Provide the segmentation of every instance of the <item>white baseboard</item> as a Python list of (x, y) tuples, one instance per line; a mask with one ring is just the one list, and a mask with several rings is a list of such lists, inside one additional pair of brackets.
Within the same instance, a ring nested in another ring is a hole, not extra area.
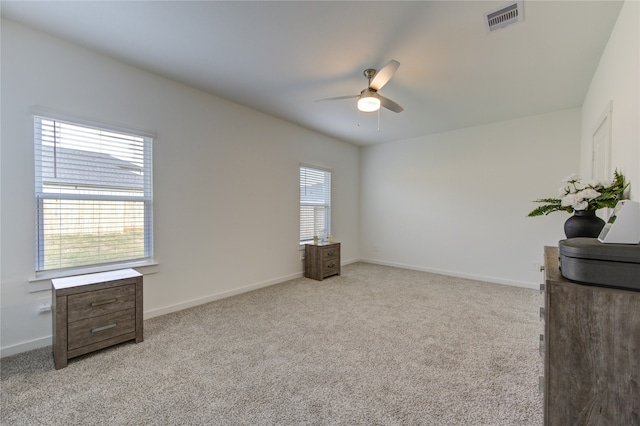
[(507, 280), (500, 278), (488, 276), (463, 273), (453, 271), (422, 267), (391, 262), (387, 262), (373, 259), (360, 259), (362, 262), (407, 269), (433, 273), (443, 275), (444, 275), (493, 283), (518, 287), (534, 289), (539, 289), (540, 283), (536, 283), (514, 280)]
[(32, 350), (37, 349), (48, 346), (52, 346), (52, 335), (47, 336), (25, 342), (5, 347), (0, 349), (0, 358), (3, 358), (14, 355)]
[(251, 291), (277, 284), (294, 279), (302, 277), (303, 273), (297, 273), (258, 283), (253, 284), (235, 289), (217, 293), (207, 296), (155, 309), (144, 312), (144, 320), (148, 319), (204, 304)]
[(352, 259), (344, 261), (341, 261), (341, 266), (345, 266), (350, 264), (355, 263), (362, 261), (361, 259), (357, 258), (356, 259)]

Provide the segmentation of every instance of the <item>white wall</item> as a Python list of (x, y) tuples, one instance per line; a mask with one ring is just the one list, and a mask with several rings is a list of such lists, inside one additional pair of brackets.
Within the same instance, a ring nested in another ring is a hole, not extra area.
[(545, 217), (527, 218), (527, 214), (536, 206), (531, 200), (546, 197), (555, 197), (564, 177), (579, 170), (580, 109), (571, 109), (544, 115), (530, 117), (368, 147), (361, 151), (361, 256), (369, 261), (501, 283), (537, 288), (542, 277), (533, 264), (542, 262), (543, 245), (555, 245), (563, 237), (563, 222), (569, 217), (561, 211)]
[(156, 268), (146, 268), (143, 272), (156, 272), (145, 276), (144, 309), (147, 318), (255, 287), (267, 285), (300, 275), (302, 271), (298, 241), (298, 212), (299, 200), (298, 167), (301, 162), (333, 169), (333, 234), (343, 245), (343, 263), (359, 258), (358, 214), (359, 172), (359, 151), (355, 146), (329, 138), (118, 62), (3, 19), (1, 46), (2, 75), (1, 88), (2, 127), (1, 214), (1, 343), (3, 356), (51, 343), (51, 314), (36, 314), (37, 299), (49, 295), (49, 291), (29, 292), (34, 275), (34, 188), (32, 120), (29, 108), (37, 106), (65, 114), (155, 133), (154, 152), (154, 211)]
[(631, 183), (629, 198), (640, 201), (640, 36), (640, 2), (627, 0), (623, 6), (584, 101), (582, 111), (581, 176), (591, 176), (592, 135), (602, 113), (610, 102), (612, 107), (611, 152), (611, 171), (617, 168), (622, 171)]
[(562, 226), (567, 217), (563, 212), (540, 218), (524, 218), (534, 205), (528, 200), (556, 195), (562, 178), (575, 172), (588, 179), (591, 175), (591, 148), (593, 131), (606, 106), (612, 102), (612, 169), (620, 169), (631, 182), (631, 199), (640, 200), (640, 34), (640, 2), (628, 0), (624, 5), (593, 79), (582, 108), (514, 120), (365, 148), (361, 156), (361, 257), (370, 261), (509, 284), (537, 287), (541, 277), (532, 267), (532, 263), (541, 262), (542, 245), (554, 245), (564, 237)]

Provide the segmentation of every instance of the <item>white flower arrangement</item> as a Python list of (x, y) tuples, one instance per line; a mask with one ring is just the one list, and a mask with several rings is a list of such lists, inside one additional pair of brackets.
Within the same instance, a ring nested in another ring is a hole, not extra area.
[(561, 198), (561, 207), (570, 207), (574, 210), (587, 210), (589, 206), (589, 202), (600, 196), (602, 194), (598, 190), (612, 183), (605, 183), (595, 180), (593, 180), (585, 184), (583, 184), (578, 176), (573, 174), (562, 180), (568, 185), (566, 185), (560, 188), (558, 194)]
[(546, 215), (555, 211), (565, 211), (571, 213), (575, 211), (594, 210), (607, 207), (612, 208), (616, 205), (619, 200), (623, 198), (623, 193), (629, 185), (625, 183), (625, 177), (616, 170), (612, 182), (604, 182), (593, 180), (587, 183), (583, 183), (577, 175), (573, 174), (567, 177), (562, 181), (565, 183), (559, 190), (558, 198), (547, 198), (535, 200), (534, 202), (543, 203), (547, 203), (533, 210), (528, 216), (535, 216)]

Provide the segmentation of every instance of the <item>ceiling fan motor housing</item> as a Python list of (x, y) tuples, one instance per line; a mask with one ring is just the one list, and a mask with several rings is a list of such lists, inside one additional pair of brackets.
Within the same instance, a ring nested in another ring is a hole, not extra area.
[(363, 90), (362, 89), (360, 98), (369, 97), (380, 98), (376, 90), (369, 88), (367, 88)]

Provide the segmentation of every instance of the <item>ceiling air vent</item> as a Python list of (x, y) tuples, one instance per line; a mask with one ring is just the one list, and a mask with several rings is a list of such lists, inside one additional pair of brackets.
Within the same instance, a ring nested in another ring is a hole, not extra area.
[(524, 16), (523, 1), (516, 1), (498, 9), (485, 13), (485, 26), (488, 32), (490, 33), (513, 24), (521, 22), (524, 20)]

